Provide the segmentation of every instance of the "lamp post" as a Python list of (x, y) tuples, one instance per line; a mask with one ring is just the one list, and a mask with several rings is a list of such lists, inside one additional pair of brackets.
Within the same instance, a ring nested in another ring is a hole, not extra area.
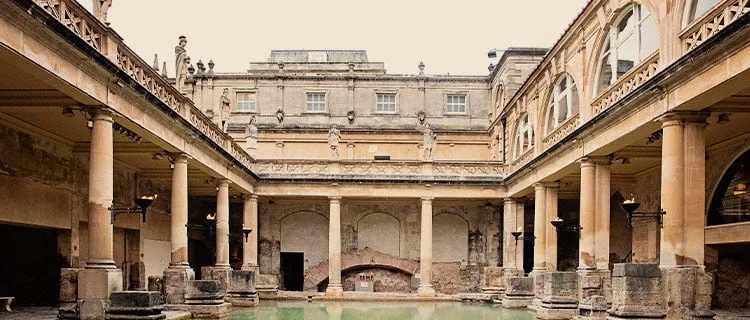
[(633, 198), (632, 200), (626, 200), (620, 205), (623, 210), (626, 211), (628, 224), (632, 229), (632, 220), (635, 218), (646, 218), (653, 217), (658, 218), (659, 227), (663, 227), (663, 217), (666, 213), (662, 208), (660, 211), (650, 212), (635, 212), (640, 205), (640, 203), (635, 202)]
[(584, 229), (579, 225), (573, 225), (562, 219), (558, 217), (558, 218), (550, 222), (555, 228), (558, 233), (561, 232), (572, 232), (576, 233), (580, 235), (581, 230)]
[(111, 222), (113, 225), (117, 215), (122, 214), (142, 214), (142, 221), (146, 223), (146, 217), (147, 209), (159, 195), (155, 195), (151, 196), (143, 196), (139, 198), (134, 199), (137, 206), (135, 207), (115, 207), (114, 205), (108, 208), (111, 213)]

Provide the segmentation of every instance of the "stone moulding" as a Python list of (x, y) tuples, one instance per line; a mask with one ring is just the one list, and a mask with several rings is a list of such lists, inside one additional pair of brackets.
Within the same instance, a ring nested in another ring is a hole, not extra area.
[(612, 106), (622, 98), (632, 92), (638, 87), (654, 76), (657, 72), (659, 65), (659, 52), (657, 51), (638, 66), (629, 71), (626, 75), (617, 82), (602, 92), (591, 104), (592, 116), (596, 115)]
[(569, 134), (579, 126), (580, 122), (580, 113), (577, 113), (565, 121), (562, 125), (558, 127), (549, 134), (543, 139), (542, 144), (545, 149), (556, 143)]
[(690, 51), (706, 41), (706, 40), (722, 30), (728, 25), (739, 19), (742, 16), (750, 12), (750, 0), (731, 0), (723, 2), (721, 5), (715, 7), (694, 23), (679, 35), (684, 45), (685, 51)]

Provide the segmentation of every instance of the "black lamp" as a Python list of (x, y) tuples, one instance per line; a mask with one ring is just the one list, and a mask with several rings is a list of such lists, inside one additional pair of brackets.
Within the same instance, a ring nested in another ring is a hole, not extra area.
[(557, 219), (551, 221), (551, 223), (555, 228), (558, 233), (561, 232), (571, 232), (580, 233), (583, 228), (579, 225), (574, 225), (570, 224), (558, 217)]
[(117, 215), (122, 214), (142, 214), (142, 221), (146, 223), (146, 217), (147, 209), (159, 195), (155, 195), (151, 196), (145, 196), (138, 198), (134, 199), (137, 206), (135, 207), (116, 207), (112, 206), (107, 209), (111, 212), (111, 222), (113, 225)]
[(663, 217), (666, 213), (662, 208), (660, 211), (650, 212), (635, 212), (641, 204), (636, 202), (632, 199), (630, 200), (626, 200), (620, 205), (623, 210), (626, 211), (628, 225), (632, 228), (632, 220), (635, 218), (646, 218), (653, 217), (658, 218), (659, 227), (663, 227)]
[(247, 227), (243, 224), (242, 228), (242, 232), (244, 236), (245, 242), (249, 241), (248, 240), (249, 234), (253, 231), (252, 228), (248, 227)]

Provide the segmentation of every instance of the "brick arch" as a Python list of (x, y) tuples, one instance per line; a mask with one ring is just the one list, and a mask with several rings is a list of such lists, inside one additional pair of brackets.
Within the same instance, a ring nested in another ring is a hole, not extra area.
[[(347, 270), (370, 267), (384, 268), (401, 272), (411, 276), (417, 272), (419, 268), (419, 261), (415, 260), (400, 258), (377, 251), (366, 247), (365, 249), (342, 254), (341, 259), (341, 264), (342, 273)], [(319, 285), (328, 279), (328, 259), (306, 270), (304, 285), (304, 290), (316, 290)]]

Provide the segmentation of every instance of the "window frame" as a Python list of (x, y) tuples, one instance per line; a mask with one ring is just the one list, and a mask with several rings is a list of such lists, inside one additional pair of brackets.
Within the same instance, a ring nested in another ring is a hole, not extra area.
[[(328, 102), (327, 100), (328, 96), (328, 92), (324, 90), (306, 90), (305, 113), (326, 113), (328, 109), (327, 108)], [(315, 104), (322, 104), (322, 110), (310, 110), (310, 103)], [(322, 101), (310, 101), (310, 97), (314, 95), (322, 95), (323, 98)]]
[(697, 21), (702, 19), (702, 17), (711, 12), (724, 1), (720, 0), (715, 0), (715, 3), (699, 14), (696, 14), (697, 5), (700, 0), (686, 0), (685, 12), (684, 13), (683, 23), (682, 25), (685, 30)]
[[(519, 158), (526, 153), (534, 149), (534, 129), (533, 120), (531, 116), (527, 113), (523, 113), (517, 122), (513, 141), (515, 154), (514, 156), (514, 160)], [(525, 146), (521, 143), (520, 139), (523, 134), (528, 134), (529, 144)]]
[[(396, 114), (399, 109), (399, 92), (396, 90), (375, 90), (374, 101), (374, 114)], [(378, 110), (379, 104), (386, 105), (386, 103), (378, 101), (380, 96), (385, 96), (387, 95), (391, 95), (394, 97), (393, 106), (393, 110)]]
[[(234, 96), (236, 105), (235, 112), (240, 113), (258, 113), (258, 94), (257, 90), (236, 90)], [(250, 94), (254, 95), (255, 99), (254, 101), (248, 100), (240, 100), (239, 97), (240, 94)], [(241, 102), (252, 102), (254, 107), (251, 109), (240, 109)]]
[[(607, 90), (627, 75), (649, 57), (659, 50), (660, 33), (658, 34), (659, 29), (653, 13), (644, 5), (637, 3), (630, 3), (621, 9), (619, 14), (608, 27), (607, 34), (597, 59), (597, 65), (594, 86), (594, 95), (597, 95)], [(632, 36), (635, 43), (635, 48), (636, 60), (630, 68), (621, 75), (619, 75), (618, 64), (620, 49), (624, 42), (630, 40)], [(642, 55), (643, 42), (642, 27), (648, 18), (652, 19), (657, 34), (657, 47), (652, 51)], [(601, 86), (602, 69), (605, 56), (612, 69), (611, 81), (605, 86)], [(631, 14), (634, 22), (632, 27), (628, 30), (624, 30), (618, 38), (618, 27), (629, 14)], [(648, 13), (645, 17), (643, 15), (644, 11)], [(640, 7), (640, 11), (635, 9)]]
[[(469, 96), (468, 92), (446, 92), (444, 95), (444, 113), (447, 115), (468, 115)], [(453, 103), (449, 102), (450, 97), (463, 97), (463, 104), (458, 103)], [(449, 110), (449, 106), (459, 106), (463, 105), (463, 111), (453, 111)]]
[[(552, 133), (563, 124), (580, 112), (580, 97), (574, 96), (578, 94), (578, 89), (577, 84), (573, 78), (569, 73), (565, 72), (561, 75), (560, 75), (554, 83), (552, 90), (550, 93), (545, 115), (544, 132), (546, 136)], [(567, 116), (563, 119), (561, 121), (559, 115), (560, 111), (560, 103), (564, 97), (565, 99)], [(551, 129), (549, 125), (550, 117), (550, 113), (555, 122)], [(566, 81), (566, 87), (561, 93), (560, 86), (563, 81)], [(577, 106), (573, 103), (577, 101)]]

